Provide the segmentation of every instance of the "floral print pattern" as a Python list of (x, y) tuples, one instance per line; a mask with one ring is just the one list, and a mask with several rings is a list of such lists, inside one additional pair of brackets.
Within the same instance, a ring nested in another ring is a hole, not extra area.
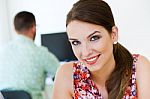
[(136, 63), (138, 59), (139, 54), (134, 54), (133, 57), (134, 60), (133, 61), (132, 74), (130, 81), (130, 83), (128, 87), (126, 88), (124, 97), (122, 98), (125, 99), (137, 99), (137, 91), (136, 78)]
[[(104, 99), (100, 92), (99, 91), (97, 87), (91, 79), (90, 76), (91, 75), (90, 72), (86, 66), (85, 66), (80, 62), (75, 62), (73, 67), (73, 71), (74, 87), (74, 99)], [(132, 75), (129, 86), (126, 89), (125, 93), (123, 97), (123, 99), (137, 99), (136, 84), (136, 62), (138, 58), (139, 55), (138, 54), (134, 54), (133, 57), (134, 58), (133, 65)]]

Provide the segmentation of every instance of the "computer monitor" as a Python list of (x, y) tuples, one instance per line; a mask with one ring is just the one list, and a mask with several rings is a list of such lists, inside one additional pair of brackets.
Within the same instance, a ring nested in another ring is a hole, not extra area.
[(41, 34), (41, 44), (49, 49), (49, 51), (53, 53), (59, 60), (60, 61), (73, 61), (77, 60), (72, 50), (71, 45), (68, 40), (68, 38), (66, 32), (61, 32), (59, 33), (55, 33), (45, 34)]

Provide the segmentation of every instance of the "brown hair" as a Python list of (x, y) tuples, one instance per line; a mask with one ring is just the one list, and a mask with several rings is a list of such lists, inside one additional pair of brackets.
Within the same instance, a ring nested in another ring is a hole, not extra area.
[(35, 25), (36, 25), (35, 15), (34, 17), (33, 13), (25, 11), (20, 11), (22, 12), (17, 13), (14, 19), (14, 24), (15, 30), (20, 31), (20, 32), (23, 31), (27, 30), (34, 26)]
[[(71, 21), (75, 20), (79, 20), (85, 22), (92, 23), (94, 24), (103, 26), (111, 35), (112, 31), (112, 27), (115, 26), (114, 18), (110, 7), (107, 3), (102, 0), (79, 0), (78, 2), (74, 4), (72, 9), (70, 11), (67, 16), (66, 23), (66, 27)], [(133, 60), (132, 56), (128, 50), (120, 44), (118, 43), (113, 45), (113, 51), (114, 57), (116, 64), (115, 68), (112, 73), (108, 80), (107, 79), (106, 85), (108, 93), (108, 98), (111, 99), (121, 99), (123, 96), (125, 89), (128, 84), (130, 79), (131, 73), (132, 68)]]

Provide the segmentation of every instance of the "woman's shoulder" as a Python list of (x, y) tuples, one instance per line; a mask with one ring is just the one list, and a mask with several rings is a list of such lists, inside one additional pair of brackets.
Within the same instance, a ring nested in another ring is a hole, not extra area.
[(69, 77), (67, 76), (71, 77), (69, 75), (73, 76), (71, 75), (73, 72), (73, 66), (74, 62), (67, 62), (65, 63), (64, 63), (58, 68), (57, 73), (65, 76), (65, 77)]
[(139, 55), (137, 62), (136, 71), (137, 86), (138, 92), (138, 98), (141, 99), (147, 99), (145, 98), (150, 97), (150, 91), (149, 90), (150, 86), (149, 81), (150, 83), (150, 62), (145, 56)]
[(64, 97), (71, 97), (73, 93), (73, 66), (74, 62), (68, 62), (66, 63), (65, 63), (58, 68), (56, 73), (56, 77), (54, 81), (54, 91), (53, 89), (54, 94), (59, 94), (59, 96), (58, 95), (54, 95), (55, 97), (57, 99), (56, 97), (61, 97), (59, 98)]
[(65, 78), (66, 81), (70, 81), (74, 78), (72, 78), (73, 74), (73, 66), (74, 62), (67, 62), (65, 63), (59, 67), (56, 73), (56, 76), (59, 78), (63, 78), (63, 81)]
[(149, 69), (150, 67), (150, 63), (149, 59), (142, 55), (139, 55), (137, 61), (137, 69), (143, 70), (144, 69)]
[(133, 54), (134, 62), (136, 66), (136, 70), (139, 74), (140, 73), (147, 71), (150, 71), (150, 61), (148, 60), (149, 59), (144, 56), (139, 54)]

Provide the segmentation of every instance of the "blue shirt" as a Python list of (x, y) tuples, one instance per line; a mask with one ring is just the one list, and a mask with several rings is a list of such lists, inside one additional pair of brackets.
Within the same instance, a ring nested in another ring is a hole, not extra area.
[(44, 89), (44, 88), (46, 73), (50, 73), (54, 75), (55, 75), (56, 70), (59, 65), (59, 61), (57, 59), (53, 54), (49, 52), (47, 48), (41, 46), (41, 47), (36, 46), (33, 41), (33, 40), (22, 35), (18, 35), (15, 40), (12, 41), (7, 45), (2, 48), (0, 48), (0, 89), (4, 89), (8, 88), (15, 89), (22, 89), (27, 91), (32, 95), (33, 99), (43, 99), (41, 94)]

